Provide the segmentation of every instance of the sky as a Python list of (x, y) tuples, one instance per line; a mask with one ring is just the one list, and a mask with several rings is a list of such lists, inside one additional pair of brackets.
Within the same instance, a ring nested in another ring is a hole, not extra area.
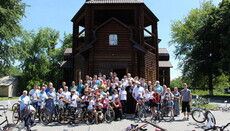
[[(33, 30), (38, 31), (39, 28), (49, 27), (55, 29), (60, 32), (60, 37), (62, 40), (64, 33), (68, 34), (72, 33), (72, 24), (71, 20), (83, 4), (84, 4), (85, 0), (23, 0), (21, 1), (31, 6), (26, 8), (26, 18), (23, 18), (21, 24), (25, 30)], [(181, 76), (181, 71), (178, 67), (179, 60), (176, 60), (173, 52), (175, 49), (173, 46), (169, 46), (169, 42), (171, 39), (171, 25), (173, 21), (178, 20), (182, 20), (188, 14), (191, 9), (199, 8), (203, 0), (144, 0), (145, 3), (152, 12), (157, 16), (159, 20), (158, 25), (158, 38), (162, 40), (159, 44), (159, 48), (167, 48), (170, 55), (170, 60), (173, 66), (171, 69), (171, 79), (175, 79)], [(217, 5), (222, 0), (213, 0), (213, 4)]]

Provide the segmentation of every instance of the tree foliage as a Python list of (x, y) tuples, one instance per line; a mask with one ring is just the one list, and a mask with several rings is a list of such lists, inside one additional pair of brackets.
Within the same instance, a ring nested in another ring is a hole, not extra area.
[(182, 88), (183, 81), (181, 77), (174, 79), (170, 82), (171, 88), (176, 88), (174, 87), (181, 88)]
[(40, 29), (38, 33), (33, 32), (33, 31), (30, 32), (24, 31), (20, 42), (17, 46), (21, 53), (20, 54), (21, 69), (23, 70), (22, 78), (23, 80), (24, 86), (27, 86), (27, 88), (31, 88), (33, 84), (41, 84), (46, 82), (50, 82), (57, 83), (61, 78), (61, 74), (60, 63), (62, 60), (61, 54), (62, 56), (62, 54), (60, 49), (56, 49), (56, 45), (58, 44), (59, 36), (59, 32), (53, 29), (49, 28), (43, 28), (45, 29)]
[(15, 58), (17, 58), (18, 51), (17, 53), (17, 48), (13, 48), (15, 47), (14, 44), (16, 40), (16, 39), (21, 33), (21, 29), (20, 22), (23, 16), (24, 18), (25, 16), (25, 9), (27, 5), (26, 4), (21, 2), (21, 0), (1, 0), (0, 3), (0, 77), (2, 76), (11, 74), (10, 69), (12, 68), (12, 64), (15, 60)]
[(183, 78), (191, 82), (192, 86), (197, 87), (204, 88), (209, 87), (210, 92), (212, 95), (213, 85), (213, 79), (219, 76), (223, 73), (227, 73), (229, 76), (230, 60), (229, 51), (230, 47), (229, 43), (230, 27), (230, 0), (223, 0), (218, 7), (214, 6), (211, 1), (205, 2), (202, 4), (201, 8), (197, 9), (192, 9), (189, 13), (183, 20), (174, 21), (171, 28), (172, 30), (172, 39), (170, 43), (175, 46), (175, 52), (176, 58), (181, 61), (179, 65), (182, 69), (183, 74)]

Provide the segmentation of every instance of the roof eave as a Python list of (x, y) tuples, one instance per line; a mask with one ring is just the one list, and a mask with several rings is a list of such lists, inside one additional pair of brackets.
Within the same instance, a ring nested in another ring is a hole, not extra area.
[(85, 9), (86, 3), (84, 3), (84, 4), (74, 16), (71, 20), (71, 22), (74, 22), (77, 16), (78, 16), (82, 13), (83, 13)]

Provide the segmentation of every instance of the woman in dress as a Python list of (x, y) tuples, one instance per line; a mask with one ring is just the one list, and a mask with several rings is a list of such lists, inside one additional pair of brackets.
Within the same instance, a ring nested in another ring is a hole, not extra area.
[(176, 87), (175, 86), (173, 94), (174, 96), (174, 116), (176, 116), (180, 115), (180, 93), (178, 92), (178, 88)]
[(48, 99), (46, 101), (46, 107), (50, 109), (52, 114), (56, 114), (55, 106), (54, 102), (56, 101), (56, 94), (53, 87), (51, 87), (49, 92), (47, 93)]

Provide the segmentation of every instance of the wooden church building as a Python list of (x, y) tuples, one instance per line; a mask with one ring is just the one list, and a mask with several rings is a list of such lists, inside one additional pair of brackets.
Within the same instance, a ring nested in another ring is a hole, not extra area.
[(72, 19), (73, 25), (73, 40), (72, 49), (68, 48), (64, 54), (65, 58), (64, 62), (62, 64), (62, 68), (64, 68), (64, 79), (68, 84), (73, 80), (78, 81), (85, 78), (85, 75), (93, 76), (95, 74), (101, 73), (107, 75), (111, 72), (116, 72), (120, 78), (127, 74), (128, 72), (132, 74), (132, 76), (137, 76), (146, 78), (146, 80), (154, 82), (159, 79), (159, 53), (158, 44), (160, 41), (158, 38), (157, 25), (158, 19), (145, 4), (143, 0), (87, 0), (84, 4)]

